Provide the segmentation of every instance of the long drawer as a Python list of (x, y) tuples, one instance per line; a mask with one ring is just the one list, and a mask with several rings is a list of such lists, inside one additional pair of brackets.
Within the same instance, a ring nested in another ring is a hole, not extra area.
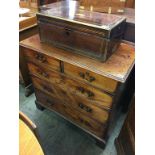
[(46, 95), (40, 91), (36, 89), (35, 92), (36, 97), (38, 102), (44, 106), (49, 108), (49, 109), (53, 110), (62, 115), (67, 119), (68, 119), (74, 123), (87, 130), (99, 137), (102, 138), (104, 137), (105, 127), (103, 124), (98, 123), (92, 119), (91, 119), (88, 117), (79, 112), (64, 104), (60, 103), (61, 101), (58, 100), (50, 97), (51, 96)]
[(48, 56), (39, 52), (25, 48), (24, 47), (24, 51), (23, 49), (25, 55), (28, 60), (31, 60), (44, 65), (45, 66), (52, 69), (56, 71), (60, 71), (61, 70), (60, 65), (60, 61), (54, 58)]
[(118, 82), (112, 79), (110, 79), (106, 77), (96, 74), (92, 72), (76, 66), (66, 63), (64, 63), (64, 73), (70, 76), (72, 76), (78, 79), (88, 83), (94, 86), (102, 89), (111, 93), (114, 93), (117, 87), (118, 83)]
[(90, 117), (98, 121), (99, 122), (104, 123), (108, 120), (109, 114), (109, 112), (98, 107), (93, 104), (92, 102), (85, 99), (82, 99), (73, 94), (70, 93), (64, 90), (60, 87), (56, 85), (50, 84), (49, 83), (42, 80), (36, 77), (32, 77), (32, 79), (34, 87), (40, 90), (41, 90), (47, 94), (52, 96), (60, 100), (65, 103), (81, 112), (89, 117)]
[(41, 78), (62, 88), (68, 92), (70, 92), (82, 98), (88, 99), (89, 101), (93, 101), (98, 103), (102, 107), (110, 109), (111, 108), (113, 99), (111, 95), (105, 93), (93, 87), (72, 79), (61, 74), (53, 71), (51, 71), (42, 67), (35, 65), (31, 63), (28, 63), (28, 66), (30, 73)]

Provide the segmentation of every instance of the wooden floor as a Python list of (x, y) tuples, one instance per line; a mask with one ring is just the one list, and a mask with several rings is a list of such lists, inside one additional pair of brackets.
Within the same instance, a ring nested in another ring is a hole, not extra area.
[(122, 114), (122, 115), (119, 119), (113, 133), (110, 138), (106, 147), (105, 150), (103, 150), (97, 146), (95, 144), (94, 140), (87, 134), (83, 131), (79, 129), (62, 118), (53, 113), (48, 110), (40, 111), (36, 108), (34, 101), (35, 101), (35, 96), (33, 93), (31, 96), (27, 97), (24, 96), (24, 89), (25, 88), (20, 85), (19, 92), (19, 107), (22, 112), (23, 112), (37, 125), (41, 139), (46, 155), (115, 155), (117, 154), (115, 149), (114, 142), (115, 137), (118, 135), (124, 119), (125, 115)]

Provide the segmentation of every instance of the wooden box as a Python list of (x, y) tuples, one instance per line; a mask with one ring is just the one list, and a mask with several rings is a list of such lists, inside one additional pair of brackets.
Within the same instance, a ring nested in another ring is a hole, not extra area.
[(119, 44), (124, 32), (126, 18), (114, 15), (88, 11), (81, 9), (78, 2), (74, 1), (64, 1), (60, 2), (42, 6), (40, 11), (37, 15), (37, 22), (38, 20), (40, 38), (42, 42), (52, 43), (52, 44), (57, 46), (68, 50), (72, 52), (76, 52), (77, 53), (104, 61), (116, 50)]

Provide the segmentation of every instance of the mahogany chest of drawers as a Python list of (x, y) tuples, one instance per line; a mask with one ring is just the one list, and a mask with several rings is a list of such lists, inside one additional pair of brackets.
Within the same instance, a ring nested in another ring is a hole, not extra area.
[(75, 52), (80, 54), (86, 56), (97, 59), (104, 62), (106, 60), (111, 56), (111, 54), (115, 52), (119, 45), (124, 32), (126, 18), (121, 16), (114, 15), (96, 12), (89, 11), (81, 9), (78, 2), (74, 1), (64, 1), (60, 2), (54, 3), (42, 6), (40, 11), (37, 15), (37, 18), (39, 29), (40, 38), (42, 42), (51, 43), (51, 44), (62, 48), (70, 52)]
[(25, 55), (30, 74), (32, 79), (36, 97), (36, 104), (39, 109), (47, 108), (55, 112), (61, 116), (85, 131), (94, 137), (95, 139), (103, 144), (105, 144), (112, 130), (119, 107), (121, 96), (124, 92), (124, 89), (129, 78), (130, 73), (134, 65), (134, 48), (133, 46), (122, 43), (118, 49), (105, 63), (79, 55), (75, 53), (71, 53), (47, 44), (40, 42), (39, 35), (35, 35), (21, 42), (20, 43), (21, 48)]

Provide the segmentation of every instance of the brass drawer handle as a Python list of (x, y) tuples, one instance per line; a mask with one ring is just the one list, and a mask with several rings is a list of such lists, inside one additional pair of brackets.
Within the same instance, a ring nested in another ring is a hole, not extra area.
[(41, 60), (42, 63), (45, 63), (47, 61), (45, 57), (42, 57)]
[(40, 70), (37, 70), (38, 73), (46, 78), (50, 77), (49, 76), (48, 74)]
[(92, 112), (92, 109), (88, 107), (86, 107), (86, 111), (90, 113)]
[(36, 59), (39, 59), (39, 55), (38, 52), (35, 56)]
[(79, 118), (79, 119), (81, 123), (86, 125), (90, 127), (91, 127), (91, 124), (83, 119), (81, 118)]
[(50, 88), (44, 85), (43, 86), (42, 85), (43, 89), (49, 92), (52, 92), (53, 94), (53, 90)]
[(94, 95), (94, 93), (90, 91), (85, 89), (82, 87), (78, 87), (77, 89), (80, 93), (85, 94), (86, 93), (88, 97), (93, 97)]
[(93, 97), (94, 95), (94, 93), (90, 91), (87, 91), (88, 97)]
[(47, 103), (51, 106), (55, 104), (54, 103), (47, 99), (46, 102)]
[(95, 81), (95, 77), (90, 76), (89, 81), (90, 82), (91, 82)]
[(64, 33), (68, 36), (71, 34), (69, 33), (71, 32), (67, 31)]
[(95, 77), (91, 76), (90, 75), (88, 72), (84, 73), (83, 72), (79, 72), (79, 76), (84, 79), (88, 81), (88, 82), (92, 82), (95, 81)]
[(87, 112), (91, 113), (92, 111), (92, 109), (85, 105), (81, 103), (79, 103), (79, 107)]
[(42, 55), (38, 53), (35, 55), (35, 57), (36, 59), (43, 63), (45, 63), (47, 61), (45, 57)]
[(42, 75), (47, 78), (48, 76), (48, 74), (44, 72), (42, 72)]
[(65, 33), (68, 37), (69, 36), (72, 30), (67, 28), (65, 28)]
[(84, 107), (85, 106), (81, 103), (79, 103), (79, 106), (82, 110)]
[(86, 92), (85, 91), (83, 87), (78, 87), (78, 91), (82, 93)]
[(85, 78), (85, 74), (81, 72), (79, 72), (80, 77), (84, 79)]

